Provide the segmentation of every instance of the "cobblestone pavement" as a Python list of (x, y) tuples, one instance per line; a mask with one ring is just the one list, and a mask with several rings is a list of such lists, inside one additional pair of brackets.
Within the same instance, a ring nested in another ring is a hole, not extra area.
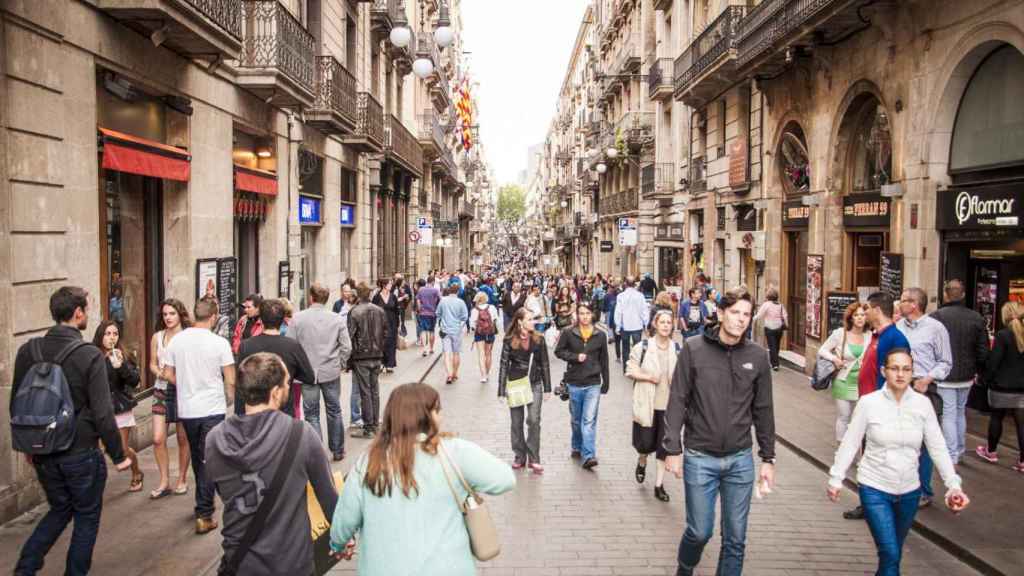
[[(541, 451), (546, 469), (544, 476), (519, 471), (516, 491), (488, 500), (503, 538), (503, 553), (493, 561), (481, 565), (482, 576), (523, 575), (673, 575), (676, 551), (683, 529), (682, 482), (672, 477), (665, 482), (673, 500), (668, 505), (653, 498), (653, 457), (648, 468), (647, 484), (639, 486), (632, 477), (637, 457), (631, 446), (631, 386), (622, 374), (622, 364), (612, 363), (612, 390), (601, 401), (598, 430), (598, 455), (601, 465), (593, 472), (583, 471), (569, 456), (570, 430), (567, 405), (554, 397), (544, 399)], [(745, 575), (872, 574), (876, 566), (875, 550), (865, 523), (842, 520), (840, 511), (856, 503), (856, 495), (847, 491), (840, 506), (830, 503), (825, 496), (826, 475), (779, 445), (778, 490), (753, 504), (750, 522)], [(496, 366), (489, 383), (481, 384), (474, 353), (462, 355), (467, 359), (460, 382), (446, 387), (443, 366), (439, 363), (425, 380), (441, 390), (446, 428), (511, 461), (508, 408), (496, 398)], [(907, 542), (903, 573), (909, 575), (964, 575), (976, 572), (914, 533)], [(717, 534), (706, 549), (698, 574), (714, 575), (720, 542)], [(557, 383), (565, 365), (561, 360), (552, 360), (553, 380)], [(355, 563), (339, 565), (331, 574), (355, 574)]]

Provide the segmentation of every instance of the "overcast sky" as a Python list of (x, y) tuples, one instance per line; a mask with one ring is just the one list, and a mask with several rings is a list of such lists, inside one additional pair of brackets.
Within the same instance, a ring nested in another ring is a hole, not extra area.
[(526, 168), (528, 146), (544, 141), (548, 124), (554, 115), (558, 94), (588, 0), (462, 0), (463, 37), (464, 49), (472, 53), (468, 56), (471, 72), (478, 84), (480, 134), (487, 151), (487, 159), (496, 172), (500, 184), (515, 182), (520, 171)]

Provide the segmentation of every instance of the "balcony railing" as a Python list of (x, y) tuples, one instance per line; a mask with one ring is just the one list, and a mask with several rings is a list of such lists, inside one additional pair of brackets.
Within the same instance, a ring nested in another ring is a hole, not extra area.
[(373, 0), (370, 11), (371, 17), (371, 25), (374, 32), (380, 33), (385, 35), (389, 34), (395, 23), (398, 18), (401, 8), (400, 0)]
[(186, 56), (208, 56), (216, 54), (228, 59), (238, 59), (242, 38), (242, 0), (95, 0), (96, 6), (133, 29), (148, 37), (158, 30), (164, 30), (164, 46)]
[(691, 91), (694, 87), (708, 71), (715, 69), (720, 65), (723, 58), (735, 60), (735, 51), (738, 45), (738, 33), (741, 21), (746, 13), (747, 6), (729, 6), (716, 18), (676, 60), (674, 64), (675, 82), (674, 80), (676, 97), (684, 96)]
[(383, 150), (384, 142), (384, 120), (383, 109), (380, 103), (369, 92), (357, 92), (357, 107), (356, 126), (354, 132), (349, 136), (345, 138), (345, 142), (366, 152), (379, 152)]
[(671, 163), (657, 163), (645, 166), (641, 170), (641, 192), (644, 197), (667, 195), (672, 194), (674, 190), (674, 165)]
[(419, 140), (428, 157), (433, 158), (438, 156), (446, 147), (444, 133), (440, 123), (437, 113), (429, 109), (419, 116)]
[[(843, 34), (852, 26), (861, 26), (860, 19), (856, 11), (860, 3), (853, 0), (764, 0), (751, 9), (741, 23), (738, 32), (738, 67), (746, 68), (771, 53), (776, 45), (796, 45), (791, 41), (811, 32), (821, 33), (826, 41)], [(849, 17), (837, 18), (835, 25), (829, 25), (828, 21), (831, 17), (845, 11)]]
[(317, 56), (318, 68), (318, 80), (315, 95), (315, 103), (307, 115), (307, 122), (329, 133), (347, 133), (355, 129), (358, 121), (358, 110), (356, 80), (333, 55)]
[(572, 152), (560, 152), (555, 155), (556, 160), (559, 164), (563, 166), (567, 166), (571, 163), (572, 159)]
[(639, 201), (636, 188), (626, 190), (601, 198), (599, 213), (603, 216), (608, 216), (637, 211), (639, 206)]
[(639, 67), (641, 63), (641, 47), (640, 18), (633, 18), (631, 27), (627, 28), (618, 40), (619, 45), (613, 61), (612, 74), (628, 74), (636, 71)]
[(674, 86), (673, 81), (673, 60), (670, 58), (659, 58), (654, 60), (648, 72), (648, 78), (649, 98), (653, 100), (661, 100), (672, 95)]
[(240, 70), (252, 72), (239, 81), (257, 90), (268, 89), (273, 94), (277, 85), (282, 83), (275, 79), (282, 74), (292, 85), (292, 89), (312, 94), (316, 80), (315, 39), (291, 13), (277, 0), (243, 0), (242, 6), (243, 34), (244, 38), (239, 63)]
[(623, 114), (616, 126), (616, 141), (620, 138), (629, 146), (632, 152), (638, 151), (640, 146), (648, 142), (653, 138), (654, 132), (653, 128), (654, 116), (654, 112), (643, 112), (633, 111)]
[(422, 177), (423, 153), (418, 141), (403, 124), (400, 120), (392, 115), (386, 118), (384, 129), (385, 137), (385, 148), (391, 158), (395, 160), (407, 170), (417, 177)]

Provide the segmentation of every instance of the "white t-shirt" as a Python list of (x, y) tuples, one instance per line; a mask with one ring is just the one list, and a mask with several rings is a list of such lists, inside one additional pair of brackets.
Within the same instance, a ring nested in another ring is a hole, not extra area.
[(187, 328), (178, 334), (171, 342), (166, 351), (166, 364), (175, 368), (178, 414), (180, 418), (201, 418), (226, 414), (226, 399), (222, 371), (222, 367), (234, 365), (234, 359), (229, 343), (206, 328)]

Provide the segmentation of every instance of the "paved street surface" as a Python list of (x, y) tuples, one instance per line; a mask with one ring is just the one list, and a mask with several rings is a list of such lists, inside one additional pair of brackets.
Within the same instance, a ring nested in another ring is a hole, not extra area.
[[(621, 364), (612, 364), (612, 391), (602, 398), (598, 436), (600, 466), (593, 472), (583, 471), (569, 456), (568, 406), (556, 398), (545, 399), (542, 450), (546, 472), (542, 477), (519, 471), (516, 491), (489, 501), (504, 542), (500, 558), (481, 565), (481, 575), (591, 575), (614, 574), (658, 575), (674, 573), (676, 548), (683, 529), (682, 481), (671, 478), (665, 482), (674, 500), (666, 505), (653, 498), (654, 463), (649, 464), (647, 484), (641, 487), (632, 479), (636, 456), (630, 445), (630, 386), (621, 374)], [(857, 502), (854, 493), (844, 493), (842, 505), (833, 505), (824, 497), (825, 474), (780, 445), (777, 491), (752, 505), (745, 575), (871, 574), (875, 566), (875, 552), (865, 523), (841, 520), (839, 512)], [(191, 495), (151, 502), (143, 495), (125, 493), (129, 477), (112, 473), (93, 570), (99, 575), (212, 574), (219, 554), (219, 535), (194, 536)], [(496, 367), (488, 384), (480, 384), (474, 356), (469, 355), (460, 382), (446, 387), (440, 362), (425, 380), (441, 390), (446, 428), (511, 461), (508, 408), (495, 397)], [(968, 575), (976, 572), (914, 533), (907, 542), (904, 573), (910, 575)], [(27, 516), (0, 529), (0, 572), (9, 574), (20, 546), (36, 520)], [(433, 360), (420, 358), (418, 348), (400, 352), (400, 372), (386, 379), (385, 394), (396, 384), (418, 379)], [(42, 574), (61, 574), (69, 530), (55, 547)], [(719, 543), (717, 534), (707, 549), (698, 574), (714, 574)], [(149, 492), (157, 475), (150, 450), (142, 454)], [(352, 457), (365, 449), (366, 442), (349, 439), (346, 447)], [(355, 574), (355, 563), (342, 563), (331, 574)], [(557, 384), (564, 363), (553, 360), (553, 379)], [(356, 460), (350, 456), (340, 467), (346, 469)], [(345, 382), (342, 395), (347, 401), (349, 386)]]

